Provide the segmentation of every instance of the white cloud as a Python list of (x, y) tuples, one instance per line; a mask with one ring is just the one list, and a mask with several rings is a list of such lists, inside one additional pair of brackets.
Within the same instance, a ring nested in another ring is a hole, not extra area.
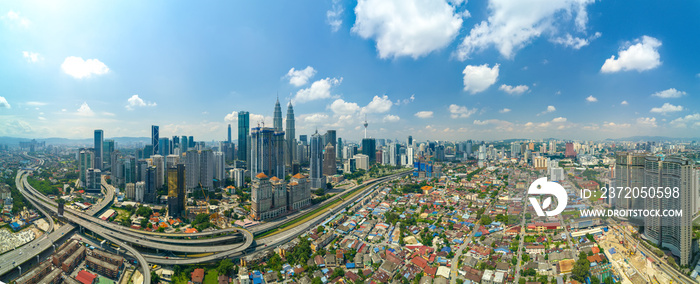
[(684, 117), (680, 117), (670, 122), (671, 125), (678, 128), (685, 128), (690, 124), (693, 126), (700, 126), (700, 114), (696, 113), (695, 114), (687, 115)]
[(675, 106), (669, 103), (665, 103), (660, 107), (655, 107), (650, 110), (650, 112), (654, 113), (658, 113), (665, 114), (673, 112), (678, 112), (683, 110), (683, 107), (679, 105)]
[(662, 44), (658, 39), (644, 35), (641, 39), (635, 39), (634, 44), (628, 43), (626, 44), (625, 49), (620, 50), (617, 60), (614, 55), (607, 59), (601, 68), (601, 72), (606, 73), (635, 70), (639, 72), (652, 69), (661, 65), (660, 56), (658, 49)]
[(94, 113), (86, 102), (83, 102), (81, 106), (77, 110), (77, 115), (86, 116), (94, 116), (95, 113)]
[(499, 109), (499, 113), (507, 113), (511, 111), (512, 110), (508, 108), (504, 108), (500, 110)]
[[(263, 115), (249, 113), (249, 120), (251, 127), (256, 124), (260, 122), (270, 122), (272, 119), (268, 117), (264, 117)], [(224, 120), (229, 123), (238, 121), (238, 111), (234, 111), (224, 116)]]
[(587, 38), (575, 37), (568, 33), (563, 37), (558, 37), (551, 40), (552, 42), (576, 49), (579, 49), (588, 45), (589, 45), (590, 41), (594, 40), (598, 38), (602, 35), (600, 32), (596, 32), (595, 34)]
[(337, 99), (330, 105), (330, 109), (336, 114), (343, 115), (355, 114), (354, 113), (360, 110), (360, 108), (356, 103), (348, 102), (347, 102), (342, 99)]
[(432, 118), (433, 116), (433, 112), (431, 111), (420, 111), (416, 113), (413, 115), (419, 118), (425, 119), (426, 118)]
[(0, 108), (7, 108), (7, 109), (11, 108), (11, 106), (8, 101), (7, 101), (5, 97), (1, 96), (0, 97)]
[(381, 97), (377, 96), (374, 96), (372, 101), (365, 107), (362, 108), (362, 112), (365, 113), (383, 113), (388, 112), (393, 104), (386, 94)]
[(493, 68), (489, 68), (487, 64), (477, 66), (471, 65), (467, 65), (463, 71), (464, 77), (463, 79), (464, 83), (464, 91), (468, 91), (474, 94), (485, 90), (496, 82), (499, 74), (499, 64), (495, 64)]
[(558, 117), (553, 119), (552, 118), (552, 122), (556, 123), (560, 123), (568, 121), (567, 120), (567, 119), (563, 117)]
[(395, 115), (387, 114), (383, 119), (384, 122), (398, 122), (400, 119), (400, 117)]
[(587, 102), (597, 102), (598, 100), (597, 98), (591, 95), (589, 95), (586, 99)]
[(410, 97), (405, 99), (401, 100), (400, 99), (396, 101), (395, 105), (398, 105), (396, 106), (403, 104), (405, 105), (410, 103), (414, 101), (415, 100), (415, 96), (413, 93)]
[(529, 90), (529, 87), (525, 85), (512, 86), (504, 84), (499, 87), (499, 90), (501, 90), (509, 94), (514, 95), (520, 95)]
[(103, 63), (97, 59), (93, 59), (83, 60), (81, 57), (69, 56), (64, 61), (61, 66), (62, 70), (67, 74), (77, 79), (88, 78), (94, 75), (101, 75), (105, 74), (109, 72), (109, 68)]
[(457, 58), (461, 60), (468, 59), (475, 52), (494, 46), (505, 58), (512, 58), (517, 51), (532, 42), (537, 38), (543, 35), (556, 36), (560, 27), (570, 25), (571, 16), (575, 14), (574, 21), (576, 29), (581, 33), (585, 33), (587, 18), (586, 6), (594, 2), (594, 0), (568, 0), (543, 2), (538, 0), (523, 0), (519, 1), (503, 0), (490, 0), (488, 6), (488, 19), (474, 26), (461, 43), (456, 53)]
[(339, 78), (327, 78), (323, 79), (313, 82), (309, 88), (299, 90), (296, 95), (294, 99), (297, 103), (302, 103), (311, 101), (315, 100), (331, 98), (330, 89), (335, 86), (339, 85), (342, 81), (343, 77)]
[(15, 27), (28, 28), (31, 23), (31, 22), (28, 18), (22, 17), (19, 13), (12, 10), (11, 10), (6, 13), (7, 14), (1, 16), (0, 18), (12, 27)]
[(654, 93), (652, 96), (663, 98), (679, 98), (687, 94), (685, 93), (687, 92), (676, 90), (675, 88), (671, 88), (666, 90)]
[(331, 27), (332, 32), (337, 32), (341, 26), (343, 21), (342, 16), (344, 10), (342, 6), (342, 3), (340, 3), (340, 0), (333, 0), (332, 3), (332, 9), (328, 10), (326, 14), (328, 23)]
[(506, 131), (513, 131), (514, 129), (514, 124), (508, 121), (496, 119), (491, 119), (487, 120), (483, 120), (485, 121), (478, 120), (474, 120), (473, 123), (475, 125), (479, 125), (483, 126), (488, 125), (493, 125), (497, 130)]
[(132, 110), (136, 107), (151, 107), (156, 106), (156, 102), (147, 102), (140, 98), (138, 94), (135, 94), (127, 100), (127, 105), (125, 106), (127, 110)]
[(305, 69), (295, 70), (295, 68), (291, 68), (285, 76), (287, 78), (289, 78), (289, 83), (297, 87), (299, 87), (307, 84), (310, 78), (314, 76), (318, 72), (312, 67), (308, 65)]
[(41, 120), (46, 120), (46, 118), (41, 116), (39, 116), (38, 119)]
[(641, 125), (642, 126), (655, 127), (657, 126), (655, 117), (641, 117), (637, 119), (637, 124)]
[(628, 105), (629, 103), (625, 100), (624, 99), (621, 103), (621, 105)]
[(476, 108), (468, 109), (468, 108), (464, 106), (460, 106), (455, 104), (451, 104), (448, 108), (448, 109), (450, 113), (450, 117), (454, 119), (459, 118), (467, 118), (474, 114), (478, 111)]
[(550, 105), (548, 106), (547, 106), (546, 110), (536, 115), (538, 116), (542, 115), (556, 111), (556, 108), (554, 106)]
[(316, 113), (304, 117), (304, 121), (308, 123), (313, 123), (315, 124), (327, 122), (329, 118), (329, 116), (325, 114), (320, 113)]
[(31, 101), (24, 103), (29, 106), (33, 106), (37, 107), (40, 106), (44, 106), (48, 104), (49, 103), (43, 102), (34, 101)]
[(459, 32), (463, 21), (461, 16), (455, 13), (455, 7), (442, 0), (359, 0), (355, 9), (356, 21), (352, 29), (353, 32), (366, 39), (372, 39), (376, 41), (376, 45), (380, 58), (410, 56), (415, 59), (447, 46), (455, 39)]
[(23, 51), (22, 53), (24, 58), (30, 63), (35, 63), (39, 61), (43, 60), (43, 58), (40, 54), (35, 52)]

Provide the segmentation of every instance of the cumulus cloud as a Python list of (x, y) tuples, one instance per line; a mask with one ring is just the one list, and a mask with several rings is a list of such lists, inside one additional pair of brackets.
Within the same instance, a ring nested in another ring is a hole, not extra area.
[(67, 74), (77, 79), (89, 78), (93, 75), (101, 75), (105, 74), (109, 72), (109, 68), (102, 62), (97, 59), (93, 59), (83, 60), (81, 57), (69, 56), (64, 61), (61, 66), (62, 70)]
[(415, 112), (414, 116), (424, 119), (428, 118), (432, 118), (433, 116), (433, 112), (431, 111), (420, 111), (416, 113)]
[(327, 122), (329, 118), (329, 116), (325, 114), (320, 113), (316, 113), (304, 117), (304, 121), (307, 123), (311, 123), (315, 124)]
[[(577, 31), (585, 34), (588, 16), (585, 8), (595, 0), (568, 0), (543, 2), (536, 0), (511, 1), (507, 0), (490, 0), (488, 6), (488, 19), (475, 25), (461, 43), (455, 55), (461, 60), (468, 59), (473, 53), (494, 46), (505, 58), (512, 58), (516, 52), (542, 35), (557, 36), (560, 27), (569, 26), (572, 18)], [(581, 40), (577, 41), (572, 37), (572, 47), (587, 45)], [(567, 39), (563, 38), (561, 43), (566, 45)]]
[(285, 77), (289, 79), (289, 83), (297, 87), (299, 87), (307, 84), (310, 78), (314, 76), (317, 72), (313, 67), (307, 66), (306, 68), (299, 70), (295, 70), (295, 68), (291, 68), (285, 76)]
[(567, 33), (564, 37), (560, 37), (554, 38), (551, 41), (557, 44), (559, 44), (576, 49), (579, 49), (588, 45), (593, 40), (597, 39), (602, 35), (600, 32), (596, 32), (595, 34), (587, 38), (575, 37)]
[(331, 98), (331, 94), (330, 92), (331, 88), (340, 84), (343, 78), (327, 78), (323, 79), (313, 82), (309, 88), (302, 89), (298, 91), (294, 99), (295, 102), (302, 103), (307, 102), (315, 100)]
[(332, 32), (337, 32), (341, 26), (343, 21), (342, 19), (342, 15), (344, 11), (343, 7), (341, 2), (340, 4), (340, 0), (333, 0), (332, 3), (332, 7), (331, 9), (327, 11), (326, 15), (328, 24), (330, 25)]
[(558, 117), (553, 119), (552, 118), (552, 122), (556, 123), (560, 123), (568, 121), (567, 120), (567, 119), (563, 117)]
[(127, 105), (125, 106), (127, 110), (132, 110), (136, 107), (151, 107), (156, 106), (156, 102), (147, 102), (140, 98), (138, 94), (134, 94), (134, 95), (130, 97), (127, 101)]
[(529, 87), (525, 85), (512, 86), (504, 84), (499, 87), (499, 90), (501, 90), (509, 94), (514, 95), (520, 95), (529, 90)]
[(651, 95), (653, 96), (661, 98), (679, 98), (687, 94), (685, 93), (687, 92), (676, 90), (675, 88), (671, 88), (666, 90), (657, 92)]
[(548, 106), (547, 106), (546, 110), (545, 110), (542, 112), (536, 115), (538, 116), (542, 115), (556, 111), (556, 108), (554, 106), (550, 105)]
[(8, 101), (7, 101), (5, 97), (1, 96), (0, 97), (0, 108), (7, 108), (7, 109), (11, 108), (11, 106)]
[(468, 108), (464, 106), (460, 106), (455, 104), (451, 104), (448, 108), (448, 109), (450, 113), (450, 117), (454, 119), (459, 118), (467, 118), (474, 114), (478, 111), (476, 108), (468, 109)]
[(376, 41), (376, 48), (381, 58), (410, 56), (415, 59), (447, 46), (457, 37), (462, 24), (462, 17), (455, 12), (455, 7), (449, 3), (443, 0), (359, 0), (355, 9), (356, 21), (352, 28), (353, 32), (366, 39), (372, 39)]
[(500, 110), (499, 109), (499, 113), (507, 113), (511, 111), (512, 110), (508, 108), (504, 108)]
[(628, 105), (629, 103), (625, 100), (624, 99), (621, 103), (621, 105)]
[(474, 120), (473, 123), (475, 125), (485, 126), (486, 125), (491, 125), (495, 127), (495, 129), (503, 131), (510, 131), (514, 130), (513, 125), (514, 127), (514, 124), (508, 121), (496, 119), (490, 119), (488, 120)]
[(40, 54), (35, 52), (23, 51), (22, 53), (24, 58), (30, 63), (35, 63), (39, 61), (43, 60), (43, 58)]
[(641, 125), (639, 126), (655, 127), (657, 126), (655, 117), (641, 117), (637, 119), (637, 124)]
[(94, 113), (86, 102), (83, 102), (81, 106), (77, 109), (77, 113), (75, 114), (82, 116), (94, 116), (95, 113)]
[(400, 119), (400, 117), (395, 115), (387, 114), (383, 119), (384, 122), (398, 122)]
[(591, 95), (589, 95), (586, 99), (587, 102), (597, 102), (598, 100), (597, 98)]
[(685, 128), (689, 125), (694, 126), (700, 126), (700, 114), (696, 113), (695, 114), (687, 115), (686, 116), (677, 118), (670, 122), (671, 125), (678, 128)]
[(474, 94), (485, 90), (496, 82), (499, 74), (499, 64), (495, 64), (491, 69), (487, 64), (477, 66), (471, 65), (467, 65), (463, 71), (464, 91), (468, 91)]
[(48, 104), (49, 103), (43, 102), (34, 101), (31, 101), (24, 103), (29, 106), (39, 107), (40, 106), (44, 106)]
[[(272, 120), (271, 118), (267, 118), (262, 115), (249, 113), (249, 121), (251, 125), (252, 126), (260, 122), (268, 122)], [(224, 120), (229, 123), (238, 121), (238, 111), (234, 111), (224, 116)]]
[(669, 103), (665, 103), (660, 107), (655, 107), (650, 110), (650, 112), (655, 113), (660, 113), (665, 115), (665, 114), (669, 113), (682, 111), (684, 109), (682, 106), (678, 105), (673, 105)]
[(619, 52), (617, 59), (614, 55), (605, 61), (601, 68), (601, 72), (606, 73), (635, 70), (639, 72), (656, 68), (661, 65), (660, 56), (658, 49), (662, 44), (658, 39), (644, 35), (643, 37), (634, 41), (634, 44), (628, 42)]
[(28, 28), (31, 23), (31, 21), (25, 17), (21, 16), (19, 12), (16, 12), (12, 10), (5, 14), (1, 16), (0, 17), (5, 23), (12, 27)]
[(371, 102), (366, 106), (362, 108), (362, 112), (365, 113), (383, 113), (388, 112), (393, 104), (386, 94), (382, 96), (374, 96)]
[(343, 115), (355, 114), (354, 113), (360, 110), (360, 108), (356, 103), (348, 102), (347, 102), (342, 99), (337, 99), (330, 105), (330, 109), (336, 114)]
[(401, 100), (400, 99), (396, 101), (395, 105), (398, 105), (396, 106), (403, 104), (405, 105), (410, 103), (414, 101), (415, 100), (415, 96), (413, 93), (410, 97), (405, 99)]

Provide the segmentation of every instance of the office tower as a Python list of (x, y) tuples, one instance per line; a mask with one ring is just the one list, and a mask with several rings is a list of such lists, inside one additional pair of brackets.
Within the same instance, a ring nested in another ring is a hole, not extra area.
[(180, 137), (175, 135), (173, 137), (172, 135), (171, 148), (174, 154), (174, 149), (180, 147)]
[(165, 157), (166, 159), (166, 168), (169, 169), (175, 167), (176, 167), (176, 165), (180, 163), (180, 156), (171, 154)]
[(662, 248), (668, 248), (672, 254), (679, 257), (679, 266), (689, 266), (693, 254), (692, 241), (692, 221), (694, 213), (693, 206), (698, 188), (698, 179), (697, 172), (694, 167), (695, 161), (679, 156), (666, 156), (665, 158), (657, 156), (646, 156), (645, 163), (644, 186), (651, 188), (664, 188), (664, 195), (667, 188), (671, 189), (669, 198), (646, 198), (645, 209), (662, 211), (666, 209), (681, 210), (683, 216), (655, 216), (658, 214), (650, 214), (644, 217), (644, 234), (648, 240)]
[[(144, 180), (145, 185), (143, 199), (143, 203), (155, 203), (157, 200), (157, 170), (155, 166), (149, 166), (146, 171), (145, 182)], [(138, 191), (138, 182), (137, 184), (137, 193)]]
[(337, 138), (337, 142), (335, 147), (336, 153), (336, 158), (340, 159), (342, 164), (343, 155), (342, 150), (343, 152), (343, 143), (342, 138)]
[(407, 139), (407, 146), (410, 147), (413, 143), (413, 137), (409, 135)]
[(466, 152), (467, 156), (471, 156), (473, 151), (473, 142), (470, 140), (469, 139), (466, 143)]
[[(614, 186), (617, 187), (642, 188), (644, 185), (645, 167), (646, 153), (639, 153), (625, 152), (616, 154), (616, 161), (614, 171)], [(610, 201), (616, 208), (625, 209), (644, 209), (644, 198), (616, 198)], [(631, 216), (628, 219), (637, 225), (642, 225), (645, 219), (641, 216)]]
[(186, 172), (186, 188), (188, 191), (194, 189), (198, 187), (200, 182), (200, 161), (199, 152), (195, 150), (188, 150), (184, 155), (185, 164)]
[(565, 153), (565, 157), (570, 158), (576, 158), (577, 153), (576, 152), (574, 149), (574, 147), (573, 143), (569, 142), (566, 143)]
[(230, 144), (232, 143), (231, 130), (231, 124), (228, 124), (227, 142)]
[(154, 125), (152, 125), (151, 134), (151, 142), (153, 152), (145, 155), (144, 158), (148, 158), (152, 155), (158, 154), (160, 149), (159, 146), (159, 127)]
[(373, 138), (366, 138), (362, 140), (362, 154), (367, 155), (369, 158), (369, 163), (373, 165), (376, 161), (376, 140)]
[(336, 143), (336, 130), (327, 130), (323, 137), (324, 138), (323, 143), (323, 145), (325, 145), (329, 143), (335, 148), (337, 146)]
[(136, 163), (137, 163), (136, 170), (136, 181), (144, 181), (145, 179), (146, 174), (146, 170), (150, 165), (149, 166), (149, 161), (145, 159), (138, 159)]
[(351, 173), (355, 172), (357, 168), (357, 164), (355, 159), (346, 159), (343, 165), (344, 174), (345, 173)]
[(83, 187), (86, 186), (87, 179), (86, 174), (88, 169), (94, 168), (94, 152), (90, 149), (84, 148), (79, 151), (79, 178), (81, 182)]
[(245, 161), (246, 167), (249, 168), (248, 166), (249, 152), (248, 139), (250, 127), (249, 122), (249, 113), (246, 111), (240, 111), (238, 114), (238, 159)]
[(131, 155), (128, 156), (124, 158), (124, 164), (123, 162), (124, 168), (123, 172), (124, 176), (124, 182), (127, 183), (135, 183), (137, 180), (137, 173), (136, 171), (137, 161), (135, 157)]
[(220, 151), (223, 155), (226, 162), (235, 160), (234, 159), (234, 150), (235, 146), (233, 144), (226, 142), (221, 142), (220, 145)]
[[(166, 171), (165, 158), (161, 155), (155, 155), (151, 156), (151, 165), (156, 167), (156, 188), (160, 188), (164, 186), (165, 184), (165, 175)], [(134, 182), (136, 181), (131, 181)]]
[(291, 177), (290, 181), (287, 185), (287, 199), (288, 197), (287, 205), (289, 211), (296, 211), (305, 207), (311, 205), (311, 201), (310, 184), (304, 175), (298, 174), (298, 173)]
[(186, 202), (185, 185), (185, 166), (182, 164), (178, 164), (174, 167), (168, 168), (168, 181), (167, 185), (168, 189), (168, 214), (172, 217), (176, 217), (181, 216), (183, 212), (184, 214)]
[(285, 178), (284, 157), (284, 132), (276, 132), (273, 128), (261, 127), (256, 127), (251, 129), (250, 138), (250, 154), (249, 169), (252, 179), (259, 173), (265, 173), (266, 176)]
[(101, 172), (99, 169), (93, 168), (89, 168), (86, 172), (86, 191), (91, 192), (100, 192), (101, 190)]
[(134, 198), (133, 198), (135, 202), (144, 202), (145, 193), (146, 183), (143, 181), (139, 181), (141, 182), (137, 182), (134, 187)]
[(104, 153), (103, 149), (104, 137), (103, 130), (94, 130), (94, 168), (102, 170), (103, 166), (103, 159)]
[(196, 146), (196, 142), (194, 140), (193, 136), (189, 136), (188, 139), (189, 143), (188, 147), (190, 148), (194, 148)]
[(105, 140), (103, 143), (103, 161), (104, 167), (109, 168), (111, 169), (113, 164), (112, 155), (115, 149), (115, 144), (114, 140)]
[[(400, 157), (399, 153), (400, 145), (395, 143), (391, 143), (388, 148), (389, 164), (393, 166), (396, 166), (400, 164), (400, 162), (399, 157)], [(443, 154), (444, 156), (444, 151)]]
[(225, 173), (225, 160), (224, 153), (222, 152), (212, 152), (213, 154), (213, 169), (214, 173), (213, 175), (213, 179), (217, 181), (219, 186), (223, 187), (224, 186), (224, 182), (226, 178)]
[(299, 138), (300, 136), (299, 140), (303, 145), (307, 145), (308, 143), (308, 136), (306, 135), (300, 135)]
[(282, 120), (282, 113), (278, 97), (277, 99), (274, 107), (273, 118), (273, 127), (274, 131), (283, 131)]
[(311, 188), (325, 188), (325, 180), (323, 177), (323, 150), (321, 142), (322, 139), (320, 133), (319, 135), (317, 130), (311, 137), (310, 146), (310, 172)]
[(370, 164), (369, 156), (368, 156), (364, 154), (358, 154), (353, 157), (353, 158), (356, 162), (356, 168), (358, 169), (362, 169), (366, 171), (369, 170)]
[(170, 143), (169, 138), (160, 138), (159, 141), (159, 149), (157, 154), (161, 155), (162, 156), (166, 156), (170, 154), (171, 154), (170, 149)]
[(336, 174), (337, 173), (336, 166), (336, 162), (335, 149), (331, 143), (329, 142), (326, 146), (324, 150), (323, 159), (323, 169), (322, 171), (323, 175), (328, 176), (332, 176)]
[(294, 155), (296, 152), (296, 144), (297, 146), (295, 135), (295, 121), (293, 107), (291, 102), (289, 102), (287, 112), (285, 133), (286, 135), (285, 166), (291, 168), (295, 159)]
[(521, 146), (519, 142), (513, 142), (511, 145), (511, 158), (516, 158), (520, 156), (521, 150)]
[(180, 145), (181, 153), (184, 153), (188, 151), (189, 147), (188, 137), (186, 136), (181, 136), (181, 141)]

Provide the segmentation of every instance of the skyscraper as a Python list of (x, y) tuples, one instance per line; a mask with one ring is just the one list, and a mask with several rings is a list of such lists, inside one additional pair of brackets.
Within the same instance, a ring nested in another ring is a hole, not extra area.
[(407, 147), (410, 147), (413, 143), (413, 137), (409, 135), (407, 138)]
[(362, 141), (362, 154), (366, 155), (369, 157), (369, 161), (370, 165), (376, 162), (376, 142), (374, 138), (364, 138)]
[(289, 102), (288, 107), (286, 121), (286, 126), (285, 130), (286, 138), (285, 163), (286, 167), (291, 168), (294, 160), (295, 160), (296, 144), (297, 146), (295, 135), (295, 123), (293, 107), (291, 102)]
[(277, 99), (274, 108), (273, 121), (273, 125), (274, 131), (278, 132), (279, 131), (283, 131), (282, 120), (282, 114), (279, 99)]
[[(156, 169), (156, 188), (160, 188), (165, 185), (165, 176), (166, 170), (165, 157), (161, 156), (163, 155), (155, 155), (151, 156), (151, 161), (152, 159), (151, 165), (155, 167)], [(129, 181), (132, 182), (136, 182), (134, 179), (133, 181)]]
[(311, 188), (325, 188), (325, 181), (323, 177), (323, 158), (322, 153), (323, 151), (322, 140), (321, 136), (316, 129), (316, 132), (311, 136), (310, 147), (310, 174)]
[(111, 156), (115, 149), (115, 144), (114, 140), (105, 140), (103, 143), (103, 163), (105, 168), (111, 168), (113, 163)]
[[(614, 184), (615, 187), (641, 188), (644, 186), (645, 164), (646, 154), (642, 153), (632, 153), (626, 152), (624, 153), (618, 153), (616, 156)], [(612, 202), (616, 208), (625, 209), (644, 209), (644, 198), (615, 198)], [(644, 219), (642, 216), (632, 216), (628, 219), (637, 225), (643, 225)]]
[(99, 169), (103, 169), (103, 157), (104, 153), (103, 149), (104, 145), (103, 146), (104, 141), (103, 130), (94, 130), (94, 168)]
[(256, 127), (251, 129), (250, 144), (250, 153), (249, 170), (252, 178), (256, 176), (260, 173), (265, 173), (265, 175), (272, 177), (278, 177), (284, 179), (285, 175), (284, 158), (284, 132), (276, 132), (273, 128), (263, 127)]
[(170, 149), (170, 142), (169, 138), (165, 137), (166, 138), (160, 138), (159, 141), (159, 149), (157, 154), (158, 154), (162, 156), (166, 156), (170, 154), (171, 154)]
[(336, 174), (337, 173), (336, 164), (336, 154), (335, 149), (331, 143), (330, 142), (325, 146), (324, 150), (323, 159), (323, 175), (327, 176), (331, 176)]
[(159, 153), (159, 127), (154, 125), (152, 125), (151, 136), (151, 144), (153, 147), (153, 151), (152, 153), (148, 153), (144, 155), (144, 158), (147, 158), (151, 156)]
[(85, 149), (80, 149), (79, 154), (79, 179), (81, 180), (82, 186), (86, 186), (87, 178), (87, 170), (94, 167), (94, 153), (91, 149), (87, 149), (83, 148)]
[(249, 160), (248, 162), (249, 156), (249, 152), (248, 139), (250, 126), (249, 125), (249, 113), (246, 111), (240, 111), (238, 114), (238, 159), (246, 162), (246, 166), (248, 169)]
[(327, 131), (324, 136), (324, 142), (323, 140), (324, 145), (330, 143), (334, 148), (337, 146), (336, 143), (336, 130), (327, 130)]
[(577, 154), (575, 150), (574, 151), (574, 147), (573, 143), (569, 142), (567, 142), (565, 147), (565, 157), (570, 158), (575, 158)]
[(185, 184), (185, 166), (182, 164), (178, 164), (173, 167), (168, 167), (168, 212), (171, 217), (175, 217), (180, 216), (184, 212), (186, 203)]
[(343, 143), (342, 138), (337, 138), (337, 142), (335, 147), (336, 153), (336, 158), (340, 159), (342, 163), (343, 156), (342, 153), (343, 147)]
[[(151, 166), (146, 169), (145, 184), (143, 202), (148, 203), (156, 203), (157, 187), (156, 183), (157, 181), (157, 171), (155, 166)], [(138, 182), (135, 190), (138, 192)], [(136, 198), (138, 199), (138, 194)]]
[(682, 216), (655, 216), (658, 214), (650, 214), (645, 217), (644, 234), (648, 240), (662, 248), (667, 248), (680, 259), (679, 266), (689, 266), (693, 253), (692, 244), (693, 229), (692, 222), (694, 212), (693, 204), (695, 200), (698, 188), (698, 179), (697, 172), (694, 167), (694, 161), (684, 157), (674, 156), (661, 157), (657, 156), (647, 156), (645, 160), (644, 186), (655, 189), (664, 188), (664, 194), (668, 188), (671, 194), (660, 197), (646, 199), (645, 209), (660, 212), (665, 209), (673, 209), (682, 211)]
[(228, 130), (227, 141), (230, 145), (232, 143), (231, 134), (231, 124), (228, 124)]

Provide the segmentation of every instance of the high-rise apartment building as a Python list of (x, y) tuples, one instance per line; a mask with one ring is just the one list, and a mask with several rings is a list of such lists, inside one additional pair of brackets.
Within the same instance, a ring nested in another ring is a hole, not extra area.
[(284, 132), (275, 131), (273, 128), (261, 127), (256, 127), (251, 130), (250, 139), (250, 154), (249, 169), (252, 179), (259, 173), (265, 173), (266, 176), (285, 178), (284, 153), (285, 144), (284, 141)]
[(574, 144), (570, 142), (567, 142), (565, 147), (565, 157), (570, 158), (576, 158), (577, 153), (576, 152), (574, 149)]
[[(616, 160), (614, 172), (614, 181), (613, 186), (617, 187), (634, 188), (643, 188), (645, 181), (645, 163), (647, 154), (643, 153), (624, 152), (624, 153), (616, 153)], [(645, 199), (641, 198), (614, 198), (609, 202), (617, 208), (622, 209), (643, 209), (645, 206)], [(644, 224), (644, 218), (641, 216), (632, 216), (627, 219), (633, 223), (640, 226)]]
[(201, 185), (203, 189), (213, 189), (213, 181), (215, 173), (215, 164), (213, 151), (209, 150), (200, 151), (196, 150), (191, 150), (185, 153), (186, 183), (186, 190), (192, 190)]
[[(160, 188), (164, 186), (166, 181), (165, 179), (166, 169), (165, 159), (166, 158), (161, 155), (155, 155), (151, 156), (151, 165), (155, 167), (156, 169), (156, 188)], [(134, 180), (130, 182), (135, 182), (135, 180)]]
[(88, 148), (84, 148), (79, 150), (79, 178), (81, 182), (83, 187), (86, 186), (87, 178), (86, 174), (88, 169), (94, 168), (94, 152)]
[(99, 169), (103, 169), (104, 145), (104, 135), (103, 130), (94, 130), (94, 168)]

